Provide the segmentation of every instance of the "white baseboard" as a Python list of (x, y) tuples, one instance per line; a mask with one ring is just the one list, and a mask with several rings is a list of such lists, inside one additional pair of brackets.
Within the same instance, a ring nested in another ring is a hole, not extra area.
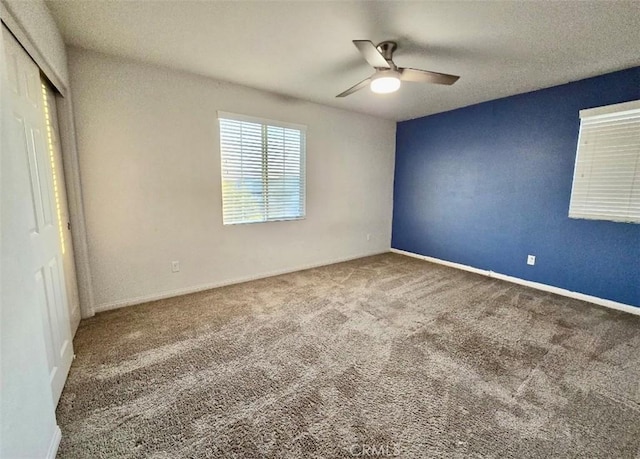
[(49, 447), (47, 452), (46, 459), (55, 459), (56, 457), (59, 446), (61, 439), (61, 432), (60, 427), (56, 425), (53, 437), (51, 439)]
[(564, 289), (536, 282), (526, 280), (502, 274), (487, 270), (484, 270), (465, 265), (401, 250), (397, 249), (391, 248), (391, 252), (459, 269), (471, 272), (517, 284), (552, 293), (567, 297), (584, 301), (609, 308), (622, 311), (636, 315), (640, 315), (640, 307), (625, 304)]
[(319, 267), (348, 261), (360, 258), (376, 255), (383, 253), (388, 253), (388, 249), (380, 252), (369, 253), (340, 258), (323, 262), (305, 265), (268, 272), (262, 273), (255, 275), (237, 278), (214, 283), (200, 285), (157, 293), (114, 302), (97, 305), (95, 308), (96, 313), (128, 306), (189, 294), (235, 284), (266, 278)]

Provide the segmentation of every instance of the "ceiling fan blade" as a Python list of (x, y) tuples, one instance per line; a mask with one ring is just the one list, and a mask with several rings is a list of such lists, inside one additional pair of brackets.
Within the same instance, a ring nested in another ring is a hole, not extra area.
[(401, 81), (422, 82), (438, 84), (451, 85), (457, 81), (461, 77), (454, 75), (445, 74), (423, 70), (408, 68), (398, 68), (398, 70), (401, 74)]
[(365, 79), (343, 92), (337, 95), (336, 97), (345, 97), (361, 89), (366, 86), (370, 83), (371, 78), (370, 77)]
[(372, 67), (377, 68), (383, 68), (387, 69), (391, 68), (390, 64), (387, 61), (372, 42), (368, 40), (353, 40), (354, 45), (356, 46), (365, 59)]

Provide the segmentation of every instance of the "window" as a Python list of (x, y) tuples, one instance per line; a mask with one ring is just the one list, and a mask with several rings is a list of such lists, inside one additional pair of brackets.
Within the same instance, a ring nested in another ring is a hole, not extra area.
[(580, 111), (581, 121), (570, 206), (569, 217), (576, 218), (640, 223), (640, 100), (630, 102)]
[(302, 219), (305, 215), (305, 139), (306, 127), (234, 114), (218, 112), (220, 134), (223, 210), (223, 221), (225, 225), (233, 224)]

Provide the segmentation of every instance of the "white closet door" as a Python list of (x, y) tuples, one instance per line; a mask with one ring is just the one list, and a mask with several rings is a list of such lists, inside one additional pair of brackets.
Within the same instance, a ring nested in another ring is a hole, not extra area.
[(52, 157), (47, 147), (47, 133), (42, 89), (39, 68), (10, 33), (3, 27), (2, 35), (4, 43), (6, 62), (6, 81), (1, 82), (8, 85), (8, 100), (2, 102), (8, 104), (12, 113), (6, 134), (14, 137), (12, 151), (2, 153), (12, 155), (16, 161), (20, 161), (24, 172), (8, 177), (7, 182), (2, 184), (3, 190), (11, 192), (18, 201), (27, 194), (31, 217), (21, 230), (27, 236), (31, 246), (24, 254), (32, 258), (33, 282), (37, 292), (48, 360), (50, 380), (54, 403), (58, 401), (72, 361), (73, 353), (59, 231), (53, 175)]
[(46, 134), (49, 154), (52, 158), (54, 185), (54, 192), (56, 200), (56, 209), (59, 226), (59, 232), (68, 301), (71, 331), (73, 337), (80, 321), (80, 313), (78, 289), (73, 246), (63, 165), (61, 145), (59, 133), (55, 92), (49, 84), (43, 81), (42, 86), (45, 108)]

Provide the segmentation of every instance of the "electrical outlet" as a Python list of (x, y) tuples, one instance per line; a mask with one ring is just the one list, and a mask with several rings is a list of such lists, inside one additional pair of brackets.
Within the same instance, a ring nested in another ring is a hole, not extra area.
[(371, 239), (371, 235), (369, 232), (366, 236), (367, 241), (370, 241)]
[(180, 266), (179, 261), (172, 261), (171, 263), (171, 267), (172, 273), (176, 273), (180, 271)]
[(527, 264), (530, 265), (535, 265), (536, 257), (533, 255), (528, 255), (527, 260)]

